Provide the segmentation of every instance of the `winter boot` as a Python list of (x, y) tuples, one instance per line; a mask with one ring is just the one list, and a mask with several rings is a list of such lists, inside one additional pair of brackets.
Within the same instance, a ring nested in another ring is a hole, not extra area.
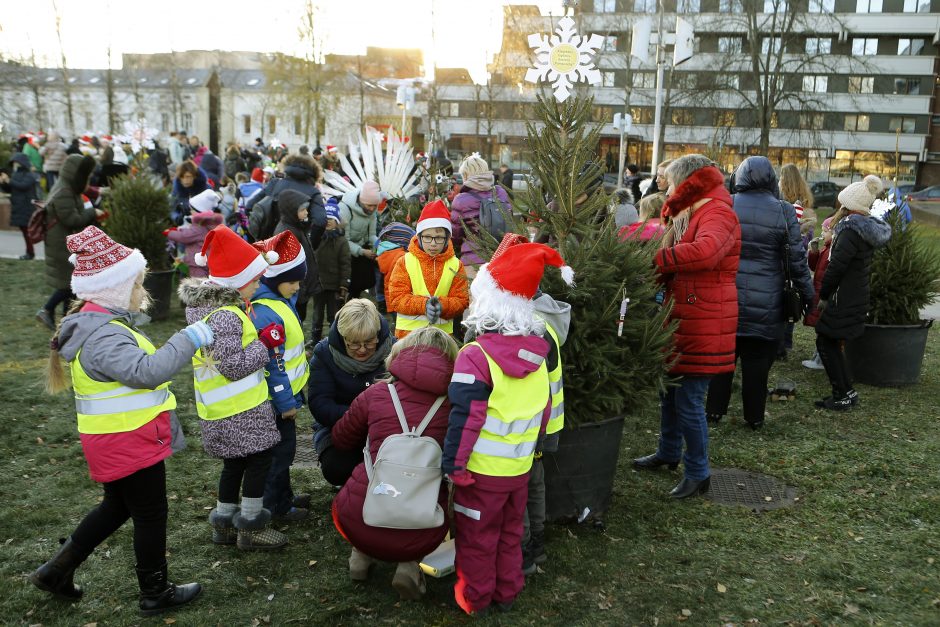
[(60, 539), (61, 546), (58, 552), (48, 561), (30, 575), (29, 580), (37, 587), (67, 601), (74, 602), (80, 600), (83, 593), (80, 587), (76, 586), (73, 582), (74, 571), (91, 553), (80, 547), (70, 537), (66, 539)]
[(353, 547), (348, 561), (350, 578), (353, 581), (362, 582), (367, 580), (371, 569), (375, 562), (372, 558)]
[(141, 616), (152, 616), (188, 603), (198, 597), (202, 590), (202, 586), (198, 583), (190, 583), (182, 585), (177, 585), (167, 581), (167, 565), (165, 561), (162, 566), (154, 570), (136, 568), (140, 591), (139, 606)]
[(398, 566), (393, 577), (392, 584), (393, 588), (397, 591), (403, 600), (416, 600), (421, 598), (426, 592), (426, 587), (423, 574), (417, 562), (401, 562)]
[(267, 526), (271, 520), (271, 514), (269, 510), (263, 508), (257, 515), (245, 515), (244, 500), (242, 509), (233, 516), (232, 522), (237, 531), (237, 547), (242, 550), (271, 550), (280, 548), (287, 544), (288, 540), (286, 535)]
[(524, 575), (531, 575), (537, 573), (537, 565), (544, 564), (547, 560), (547, 556), (544, 549), (544, 535), (540, 533), (538, 534), (532, 534), (529, 541), (523, 546), (523, 560), (522, 569)]
[[(212, 540), (214, 544), (223, 545), (232, 545), (237, 543), (237, 531), (233, 525), (233, 517), (238, 511), (236, 504), (228, 504), (218, 503), (216, 508), (211, 511), (209, 515), (209, 521), (213, 528)], [(225, 513), (227, 509), (231, 513)]]
[(814, 370), (824, 370), (824, 366), (820, 357), (818, 351), (814, 353), (812, 358), (808, 360), (804, 360), (801, 362), (803, 367)]

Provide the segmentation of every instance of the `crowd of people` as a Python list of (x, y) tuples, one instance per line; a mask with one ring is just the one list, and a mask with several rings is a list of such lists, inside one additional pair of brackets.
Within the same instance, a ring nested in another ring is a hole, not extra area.
[[(155, 614), (192, 601), (202, 586), (170, 582), (165, 554), (167, 520), (165, 458), (186, 446), (168, 381), (190, 364), (204, 450), (220, 464), (217, 501), (209, 516), (207, 539), (243, 550), (272, 550), (288, 544), (289, 536), (271, 525), (309, 519), (312, 496), (294, 491), (289, 470), (296, 452), (298, 411), (307, 406), (313, 417), (313, 440), (323, 478), (337, 490), (331, 513), (337, 530), (350, 544), (349, 577), (363, 582), (377, 560), (398, 563), (392, 583), (403, 599), (419, 599), (426, 589), (419, 562), (443, 542), (454, 518), (458, 606), (471, 615), (510, 610), (525, 581), (545, 559), (542, 452), (556, 450), (564, 419), (561, 350), (567, 336), (572, 308), (539, 289), (545, 266), (555, 266), (570, 284), (574, 275), (554, 248), (508, 232), (489, 259), (475, 246), (488, 201), (511, 211), (511, 196), (479, 154), (465, 157), (458, 167), (463, 183), (451, 200), (431, 199), (413, 224), (389, 221), (386, 193), (371, 179), (344, 195), (323, 200), (323, 168), (338, 168), (331, 151), (289, 154), (279, 147), (227, 148), (224, 162), (191, 138), (173, 136), (165, 163), (174, 167), (167, 245), (190, 269), (179, 289), (188, 325), (158, 349), (134, 324), (147, 302), (142, 254), (110, 239), (94, 222), (105, 216), (88, 194), (118, 150), (68, 155), (58, 164), (47, 200), (46, 267), (53, 295), (36, 317), (54, 331), (47, 384), (51, 392), (64, 389), (63, 360), (69, 365), (81, 440), (92, 478), (104, 485), (104, 497), (30, 580), (39, 588), (73, 601), (82, 596), (72, 576), (91, 551), (132, 518), (142, 614)], [(662, 393), (659, 447), (632, 463), (637, 469), (685, 468), (670, 496), (679, 500), (709, 491), (708, 425), (727, 415), (734, 373), (740, 360), (744, 420), (756, 430), (764, 424), (769, 368), (791, 346), (783, 309), (784, 276), (792, 276), (808, 324), (816, 327), (818, 359), (829, 377), (833, 393), (815, 404), (825, 410), (848, 410), (859, 403), (841, 345), (863, 332), (872, 254), (890, 238), (891, 226), (869, 214), (882, 182), (873, 175), (841, 191), (838, 210), (815, 237), (811, 195), (797, 168), (787, 164), (777, 173), (767, 157), (747, 157), (727, 181), (710, 158), (692, 153), (657, 165), (656, 179), (616, 190), (609, 211), (621, 238), (659, 241), (654, 263), (662, 286), (659, 298), (677, 324), (670, 369), (675, 384)], [(25, 172), (38, 184), (26, 150), (14, 156), (9, 186)], [(591, 182), (585, 196), (600, 192), (599, 167), (580, 170)], [(54, 318), (58, 305), (68, 308), (57, 325)]]

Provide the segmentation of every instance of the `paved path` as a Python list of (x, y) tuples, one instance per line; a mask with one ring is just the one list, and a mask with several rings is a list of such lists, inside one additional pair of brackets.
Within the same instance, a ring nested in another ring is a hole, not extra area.
[[(25, 245), (22, 235), (20, 231), (14, 231), (0, 230), (0, 258), (10, 258), (15, 259), (25, 253)], [(35, 246), (36, 254), (36, 259), (44, 259), (44, 245), (41, 243)]]

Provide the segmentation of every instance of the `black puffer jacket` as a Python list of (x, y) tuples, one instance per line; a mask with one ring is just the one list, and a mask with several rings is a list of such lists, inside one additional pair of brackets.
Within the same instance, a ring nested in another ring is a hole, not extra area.
[(740, 222), (742, 245), (738, 272), (736, 280), (739, 308), (737, 336), (779, 341), (782, 337), (784, 329), (782, 306), (782, 292), (785, 280), (784, 263), (784, 243), (788, 238), (790, 247), (790, 272), (807, 308), (812, 304), (814, 291), (794, 207), (778, 198), (778, 181), (770, 161), (765, 157), (749, 157), (737, 169), (732, 180), (733, 208)]
[(822, 283), (819, 298), (828, 302), (816, 325), (817, 333), (836, 339), (853, 339), (863, 335), (869, 304), (871, 267), (874, 251), (887, 243), (892, 233), (890, 225), (874, 217), (851, 214), (836, 224), (829, 263)]
[(321, 193), (315, 182), (313, 171), (298, 165), (288, 165), (284, 168), (285, 178), (273, 178), (261, 191), (250, 198), (246, 205), (249, 212), (262, 198), (269, 196), (276, 197), (285, 190), (292, 189), (310, 197), (309, 212), (309, 228), (308, 235), (313, 249), (318, 248), (326, 225), (326, 216), (323, 198)]

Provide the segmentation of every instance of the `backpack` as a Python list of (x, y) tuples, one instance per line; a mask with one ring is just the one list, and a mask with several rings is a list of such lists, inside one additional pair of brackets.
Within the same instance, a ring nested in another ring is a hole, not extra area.
[(495, 186), (491, 191), (491, 196), (481, 201), (479, 209), (479, 224), (481, 228), (493, 236), (496, 240), (500, 240), (507, 231), (507, 223), (505, 210), (497, 195)]
[(253, 206), (250, 212), (248, 230), (255, 241), (266, 239), (272, 236), (280, 218), (279, 210), (276, 196), (272, 195), (268, 195), (263, 198)]
[(43, 242), (49, 229), (53, 228), (57, 224), (58, 220), (53, 218), (47, 221), (46, 203), (39, 200), (33, 200), (33, 205), (35, 208), (28, 222), (26, 235), (28, 240), (31, 244), (37, 244)]
[(437, 399), (419, 425), (413, 431), (409, 429), (394, 383), (388, 383), (388, 389), (403, 432), (387, 437), (380, 446), (374, 465), (370, 454), (368, 437), (364, 450), (364, 462), (369, 481), (363, 506), (363, 520), (368, 526), (397, 529), (426, 529), (440, 527), (444, 522), (444, 512), (438, 501), (442, 477), (442, 452), (437, 440), (421, 435), (446, 398), (442, 396)]

